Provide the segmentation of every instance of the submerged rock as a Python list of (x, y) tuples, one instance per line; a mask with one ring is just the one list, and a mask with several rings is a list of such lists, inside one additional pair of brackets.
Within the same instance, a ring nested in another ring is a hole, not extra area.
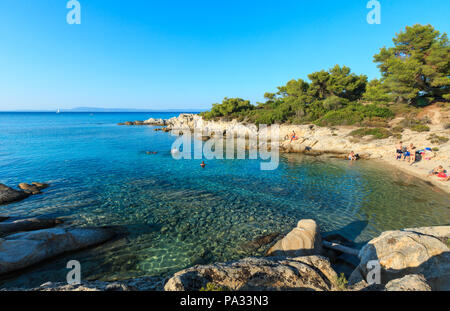
[(35, 186), (40, 190), (42, 190), (48, 188), (50, 185), (46, 183), (34, 182), (30, 183)]
[(256, 237), (255, 239), (242, 245), (241, 246), (242, 249), (248, 251), (253, 251), (258, 249), (264, 246), (271, 244), (276, 238), (280, 236), (280, 232), (275, 232), (273, 233), (272, 233)]
[(361, 261), (359, 265), (352, 274), (349, 280), (350, 285), (362, 282), (366, 279), (368, 272), (367, 265), (369, 261), (376, 260), (380, 263), (381, 269), (381, 280), (382, 284), (386, 284), (393, 279), (397, 279), (410, 274), (420, 274), (424, 276), (427, 282), (433, 290), (450, 290), (450, 250), (448, 244), (450, 236), (450, 226), (418, 228), (383, 232), (380, 236), (368, 242), (360, 251), (359, 256)]
[(13, 272), (27, 267), (58, 255), (68, 252), (73, 251), (100, 244), (114, 237), (116, 232), (109, 228), (53, 228), (35, 231), (18, 233), (10, 235), (0, 239), (0, 275)]
[(198, 266), (183, 270), (175, 274), (164, 286), (164, 290), (169, 291), (196, 291), (206, 287), (208, 283), (212, 283), (217, 286), (225, 289), (236, 290), (313, 290), (322, 291), (339, 290), (336, 284), (337, 276), (335, 272), (331, 267), (329, 262), (325, 257), (317, 256), (306, 256), (308, 257), (286, 258), (248, 258), (233, 262)]
[(0, 184), (0, 205), (14, 202), (22, 200), (30, 196), (30, 193), (26, 193), (26, 192), (13, 189), (3, 184)]
[(268, 256), (285, 256), (294, 257), (310, 255), (316, 255), (321, 253), (321, 240), (320, 229), (314, 220), (307, 219), (299, 221), (296, 228), (295, 228), (284, 237), (272, 246), (267, 253)]
[(40, 193), (40, 189), (37, 186), (28, 184), (26, 183), (20, 183), (18, 186), (19, 188), (28, 193), (31, 194), (35, 195)]
[(47, 219), (32, 218), (28, 219), (17, 220), (10, 222), (4, 222), (0, 223), (0, 237), (6, 235), (18, 232), (37, 230), (41, 229), (50, 228), (62, 223), (64, 221), (57, 219)]
[(21, 189), (28, 193), (35, 195), (35, 194), (39, 194), (41, 190), (42, 190), (49, 187), (50, 185), (45, 183), (33, 182), (30, 184), (25, 183), (21, 183), (17, 186)]
[(29, 289), (17, 288), (0, 289), (0, 291), (24, 291), (22, 290), (31, 291), (162, 291), (165, 279), (164, 277), (145, 277), (127, 280), (124, 280), (112, 282), (95, 281), (83, 282), (78, 285), (69, 285), (66, 283), (59, 283), (47, 282), (38, 287)]

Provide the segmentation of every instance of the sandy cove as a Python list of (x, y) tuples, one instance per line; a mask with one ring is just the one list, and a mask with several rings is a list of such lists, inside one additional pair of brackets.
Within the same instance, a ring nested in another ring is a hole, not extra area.
[[(158, 120), (150, 119), (135, 125), (157, 125), (166, 126), (165, 131), (188, 130), (203, 130), (203, 140), (220, 133), (226, 136), (232, 133), (238, 138), (247, 139), (257, 138), (261, 140), (278, 141), (282, 153), (302, 153), (315, 155), (324, 154), (330, 154), (335, 156), (344, 157), (352, 151), (359, 154), (361, 158), (378, 160), (389, 167), (394, 167), (412, 175), (427, 181), (450, 194), (450, 182), (441, 180), (434, 176), (428, 177), (429, 171), (440, 165), (450, 172), (450, 140), (441, 144), (430, 143), (429, 137), (434, 134), (443, 137), (450, 138), (450, 129), (445, 129), (444, 124), (449, 124), (450, 112), (431, 111), (431, 118), (430, 131), (424, 132), (415, 132), (409, 129), (403, 130), (401, 139), (390, 137), (386, 139), (375, 139), (371, 136), (356, 138), (348, 135), (358, 127), (349, 126), (319, 127), (315, 125), (289, 125), (283, 124), (279, 126), (279, 135), (273, 138), (270, 132), (270, 127), (258, 129), (256, 125), (235, 120), (229, 121), (204, 121), (201, 116), (193, 114), (181, 114), (177, 117), (166, 120)], [(406, 161), (396, 160), (395, 150), (399, 140), (403, 141), (403, 146), (408, 146), (411, 142), (420, 150), (426, 148), (438, 148), (438, 151), (434, 151), (426, 155), (427, 159), (423, 159), (411, 165)], [(293, 130), (300, 139), (290, 142), (290, 136)], [(399, 123), (402, 118), (398, 118), (391, 121), (392, 126)]]

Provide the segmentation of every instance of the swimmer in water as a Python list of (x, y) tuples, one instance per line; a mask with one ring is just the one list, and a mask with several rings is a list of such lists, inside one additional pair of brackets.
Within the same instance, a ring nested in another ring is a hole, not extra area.
[(199, 165), (203, 168), (205, 168), (206, 165), (203, 160), (202, 163)]

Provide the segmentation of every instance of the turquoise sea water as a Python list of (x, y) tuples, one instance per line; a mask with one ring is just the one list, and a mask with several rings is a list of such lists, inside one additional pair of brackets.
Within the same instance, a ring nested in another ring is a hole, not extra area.
[[(297, 221), (304, 218), (314, 218), (319, 224), (323, 232), (337, 232), (360, 244), (386, 230), (419, 226), (449, 224), (450, 212), (448, 196), (440, 190), (418, 179), (371, 161), (352, 163), (342, 160), (292, 154), (282, 155), (279, 168), (274, 171), (260, 171), (260, 160), (209, 160), (205, 169), (199, 167), (201, 160), (174, 160), (169, 152), (175, 138), (168, 133), (156, 132), (149, 126), (116, 126), (118, 122), (156, 118), (170, 118), (178, 113), (0, 113), (0, 182), (14, 187), (21, 182), (46, 181), (52, 185), (44, 193), (10, 205), (0, 206), (0, 214), (21, 217), (43, 216), (62, 217), (70, 226), (93, 226), (116, 225), (128, 232), (126, 236), (96, 248), (63, 256), (0, 282), (6, 286), (36, 286), (48, 281), (65, 281), (67, 260), (74, 259), (81, 261), (83, 279), (115, 280), (141, 276), (166, 275), (194, 264), (228, 260), (263, 254), (264, 248), (255, 248), (249, 242), (260, 236), (276, 232), (285, 233), (294, 227)], [(144, 151), (158, 151), (157, 155), (148, 155)]]

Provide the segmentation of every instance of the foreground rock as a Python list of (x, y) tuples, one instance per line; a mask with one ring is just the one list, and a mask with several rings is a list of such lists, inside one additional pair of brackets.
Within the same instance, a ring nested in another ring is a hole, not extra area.
[(335, 272), (331, 267), (329, 262), (325, 257), (317, 256), (306, 256), (308, 257), (286, 258), (248, 258), (233, 262), (227, 263), (218, 263), (210, 265), (198, 266), (183, 270), (175, 274), (164, 286), (164, 290), (169, 291), (196, 291), (206, 287), (208, 283), (212, 283), (216, 286), (220, 288), (232, 290), (303, 290), (326, 291), (339, 290), (336, 284), (337, 276)]
[(33, 218), (29, 219), (26, 219), (9, 222), (4, 222), (0, 223), (0, 237), (10, 234), (19, 232), (36, 230), (50, 228), (62, 223), (64, 221), (57, 219), (46, 219)]
[(427, 284), (426, 280), (422, 275), (412, 274), (413, 275), (408, 275), (402, 278), (393, 280), (387, 283), (385, 287), (386, 291), (431, 291), (431, 287)]
[(295, 257), (311, 255), (317, 255), (321, 253), (322, 242), (321, 241), (320, 229), (314, 220), (307, 219), (299, 221), (296, 227), (283, 238), (270, 248), (267, 254), (269, 256), (282, 256)]
[(25, 232), (13, 234), (0, 239), (0, 275), (13, 272), (28, 267), (32, 265), (61, 254), (100, 244), (114, 237), (115, 233), (111, 228), (82, 228), (78, 229), (62, 228), (53, 228), (29, 232)]
[(144, 277), (140, 278), (111, 282), (96, 281), (84, 282), (78, 285), (69, 285), (66, 283), (56, 283), (48, 282), (38, 287), (29, 289), (17, 288), (0, 289), (0, 291), (162, 291), (164, 286), (165, 278), (161, 277)]
[(0, 205), (14, 202), (22, 200), (30, 196), (30, 193), (27, 193), (23, 191), (19, 191), (11, 188), (3, 184), (0, 184)]
[(431, 227), (408, 229), (384, 232), (378, 237), (372, 240), (361, 249), (359, 256), (361, 261), (358, 267), (352, 274), (349, 280), (350, 284), (364, 283), (368, 275), (367, 262), (374, 260), (378, 260), (381, 266), (381, 281), (383, 285), (394, 279), (398, 279), (411, 274), (416, 274), (423, 275), (432, 290), (450, 290), (450, 251), (449, 246), (450, 230), (450, 226), (441, 226), (439, 227)]

